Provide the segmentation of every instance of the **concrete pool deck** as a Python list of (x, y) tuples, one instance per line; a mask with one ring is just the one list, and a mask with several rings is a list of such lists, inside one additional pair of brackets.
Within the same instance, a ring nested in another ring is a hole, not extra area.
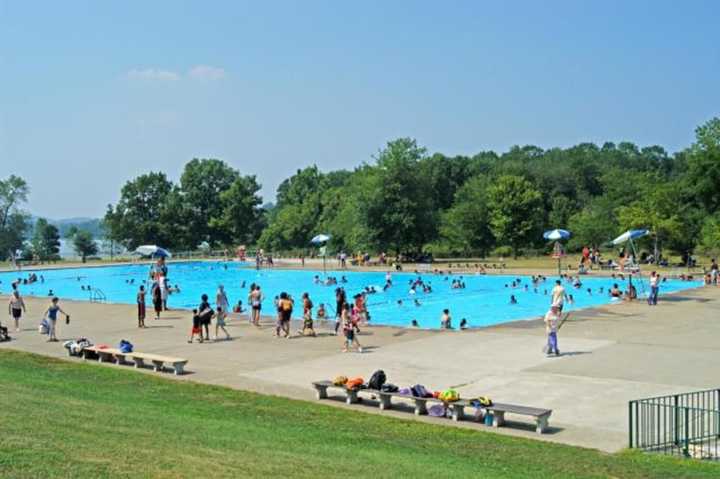
[[(341, 339), (330, 334), (331, 324), (316, 327), (320, 338), (274, 339), (272, 321), (266, 317), (260, 330), (247, 324), (246, 319), (230, 321), (229, 329), (236, 339), (214, 343), (187, 344), (191, 316), (185, 311), (169, 311), (158, 321), (147, 319), (148, 329), (136, 329), (135, 306), (64, 301), (61, 306), (72, 315), (71, 325), (59, 321), (58, 336), (62, 340), (85, 335), (95, 343), (115, 345), (123, 338), (131, 341), (139, 351), (187, 357), (189, 374), (179, 378), (164, 373), (163, 377), (207, 383), (314, 401), (311, 381), (340, 375), (369, 377), (375, 369), (385, 369), (389, 381), (402, 386), (420, 383), (436, 390), (454, 386), (464, 398), (484, 394), (498, 401), (553, 409), (550, 434), (539, 436), (519, 424), (493, 431), (613, 451), (627, 446), (627, 400), (720, 386), (712, 368), (720, 351), (719, 334), (720, 288), (710, 287), (679, 292), (665, 297), (653, 309), (643, 302), (608, 306), (579, 311), (566, 323), (559, 335), (561, 358), (546, 358), (541, 352), (545, 334), (541, 321), (522, 321), (477, 330), (458, 332), (413, 330), (388, 327), (365, 327), (359, 338), (367, 352), (341, 354)], [(46, 298), (26, 298), (28, 312), (20, 333), (11, 333), (15, 340), (0, 346), (57, 357), (67, 357), (61, 343), (48, 343), (36, 332), (40, 317), (47, 305)], [(357, 410), (409, 418), (415, 417), (399, 411), (379, 411), (377, 407), (353, 406)], [(490, 431), (484, 426), (462, 421), (459, 426)], [(449, 425), (453, 422), (428, 418), (419, 419)], [(336, 400), (322, 403), (346, 407)], [(2, 295), (3, 307), (8, 298)]]

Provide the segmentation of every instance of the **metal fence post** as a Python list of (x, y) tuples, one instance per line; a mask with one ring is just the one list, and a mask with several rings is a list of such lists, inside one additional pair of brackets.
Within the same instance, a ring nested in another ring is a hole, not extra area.
[(685, 425), (684, 429), (685, 435), (684, 440), (683, 453), (685, 457), (690, 457), (689, 450), (689, 427), (690, 423), (689, 418), (689, 407), (684, 407), (685, 415), (684, 413), (685, 421)]
[(679, 426), (680, 420), (678, 406), (678, 395), (673, 395), (673, 407), (674, 415), (673, 413), (674, 418), (673, 422), (674, 422), (673, 426), (674, 436), (674, 443), (676, 446), (680, 446), (679, 439)]
[(635, 401), (629, 401), (628, 405), (629, 423), (629, 448), (633, 448), (633, 402)]

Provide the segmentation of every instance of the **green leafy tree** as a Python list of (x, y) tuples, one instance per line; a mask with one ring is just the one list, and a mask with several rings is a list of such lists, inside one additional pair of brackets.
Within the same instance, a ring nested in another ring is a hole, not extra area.
[(540, 230), (537, 218), (542, 214), (542, 196), (527, 179), (517, 176), (505, 175), (498, 178), (488, 189), (488, 207), (490, 214), (490, 228), (498, 243), (512, 247), (514, 256), (516, 256), (522, 246), (533, 243), (533, 239), (539, 236)]
[(32, 241), (32, 249), (35, 256), (41, 261), (54, 260), (59, 258), (60, 239), (59, 230), (55, 225), (51, 224), (44, 218), (39, 218), (35, 225), (35, 230)]
[(366, 228), (370, 244), (381, 251), (393, 250), (397, 253), (421, 250), (424, 244), (433, 239), (432, 234), (435, 223), (435, 211), (432, 203), (431, 186), (426, 175), (422, 174), (418, 165), (426, 156), (426, 150), (418, 146), (414, 139), (403, 138), (390, 142), (379, 154), (376, 168), (365, 168), (361, 178), (362, 186), (359, 192), (362, 207), (360, 220)]
[(263, 223), (263, 218), (260, 206), (262, 200), (258, 194), (260, 187), (254, 176), (239, 177), (231, 184), (229, 188), (221, 192), (219, 196), (221, 207), (219, 215), (210, 219), (210, 226), (222, 232), (221, 237), (235, 243), (254, 243), (258, 237)]
[(713, 215), (705, 218), (702, 224), (700, 235), (700, 249), (702, 252), (716, 256), (720, 255), (720, 215)]
[(687, 203), (682, 200), (682, 192), (678, 185), (671, 183), (663, 183), (652, 181), (642, 186), (644, 192), (642, 199), (618, 208), (617, 213), (619, 223), (622, 229), (641, 228), (649, 228), (653, 242), (654, 255), (658, 258), (662, 244), (667, 244), (673, 249), (682, 253), (692, 250), (694, 243), (686, 241), (689, 237), (693, 237), (693, 224), (688, 220), (691, 216), (684, 214)]
[(78, 255), (80, 255), (84, 264), (88, 256), (96, 255), (98, 252), (98, 248), (91, 233), (84, 230), (78, 230), (73, 236), (73, 246)]
[(687, 157), (687, 189), (692, 192), (700, 206), (710, 213), (720, 210), (720, 119), (716, 117), (707, 122), (696, 129), (696, 141), (692, 146)]
[(468, 254), (478, 252), (484, 257), (494, 245), (494, 238), (491, 231), (489, 213), (487, 204), (489, 181), (485, 176), (477, 176), (467, 181), (460, 189), (455, 196), (453, 206), (443, 214), (441, 226), (441, 236), (449, 245), (452, 251)]
[(167, 207), (167, 200), (173, 189), (173, 184), (169, 181), (164, 173), (152, 172), (129, 181), (122, 187), (120, 200), (115, 206), (109, 205), (104, 220), (109, 238), (122, 244), (127, 248), (131, 250), (142, 244), (156, 244), (167, 247), (174, 247), (177, 243), (177, 236), (178, 224), (172, 218), (165, 214)]
[(20, 209), (20, 205), (27, 201), (29, 190), (27, 183), (21, 178), (13, 175), (4, 180), (0, 180), (0, 259), (4, 260), (14, 255), (15, 251), (22, 248), (23, 242), (28, 226), (29, 215)]
[(581, 210), (573, 214), (568, 221), (568, 228), (572, 235), (568, 243), (568, 250), (579, 251), (583, 246), (594, 247), (599, 247), (615, 237), (619, 231), (617, 220), (614, 212), (615, 206), (604, 197), (598, 197), (587, 205)]
[(332, 233), (334, 246), (342, 245), (343, 233), (328, 230), (342, 203), (337, 193), (344, 190), (350, 177), (350, 173), (343, 170), (324, 174), (314, 165), (297, 171), (294, 175), (283, 181), (278, 188), (277, 203), (270, 215), (268, 227), (263, 231), (259, 241), (260, 245), (271, 250), (284, 249), (308, 249), (310, 238), (319, 233)]
[[(231, 187), (240, 177), (239, 172), (228, 165), (224, 161), (216, 159), (200, 159), (196, 158), (186, 164), (180, 179), (180, 185), (183, 201), (187, 208), (184, 217), (189, 229), (195, 236), (196, 244), (203, 242), (228, 244), (232, 242), (232, 222), (226, 221), (233, 213), (226, 214), (223, 220), (223, 210), (226, 205), (221, 199), (220, 195)], [(240, 192), (244, 186), (237, 186), (234, 193)]]

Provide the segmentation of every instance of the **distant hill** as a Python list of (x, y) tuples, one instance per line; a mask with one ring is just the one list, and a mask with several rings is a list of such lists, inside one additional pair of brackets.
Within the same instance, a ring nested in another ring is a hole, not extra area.
[[(65, 237), (70, 229), (73, 226), (81, 230), (89, 231), (95, 239), (103, 237), (104, 233), (101, 223), (101, 219), (97, 218), (81, 217), (75, 217), (71, 218), (59, 219), (57, 220), (48, 218), (48, 222), (58, 227), (59, 232), (61, 237)], [(39, 217), (35, 216), (32, 216), (31, 221), (33, 230), (36, 222)], [(30, 236), (33, 235), (31, 231)]]

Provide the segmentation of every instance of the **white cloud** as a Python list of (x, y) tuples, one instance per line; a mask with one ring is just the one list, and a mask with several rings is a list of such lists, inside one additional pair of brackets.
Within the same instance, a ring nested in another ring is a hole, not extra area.
[(127, 73), (127, 77), (133, 79), (160, 81), (176, 81), (180, 79), (180, 75), (172, 71), (152, 68), (145, 69), (135, 69), (131, 70)]
[(223, 79), (226, 75), (226, 71), (222, 68), (205, 65), (198, 65), (193, 67), (189, 70), (188, 75), (190, 78), (208, 80), (218, 80)]

